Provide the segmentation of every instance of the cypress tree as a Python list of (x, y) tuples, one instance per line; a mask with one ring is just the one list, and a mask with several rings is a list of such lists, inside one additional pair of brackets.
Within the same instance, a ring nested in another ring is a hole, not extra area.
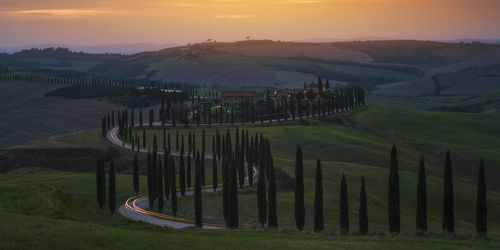
[(236, 161), (233, 161), (230, 172), (230, 186), (228, 196), (229, 194), (228, 207), (228, 228), (238, 228), (239, 224), (238, 200), (238, 196), (237, 177), (236, 170), (237, 166)]
[(454, 198), (453, 191), (452, 170), (451, 159), (449, 149), (446, 154), (446, 158), (444, 172), (444, 187), (443, 210), (443, 223), (442, 227), (444, 232), (450, 233), (454, 233)]
[(341, 234), (345, 234), (349, 232), (349, 215), (348, 217), (349, 207), (348, 202), (347, 185), (344, 173), (342, 176), (340, 194), (340, 210), (339, 208), (340, 214), (339, 222), (340, 224), (340, 232)]
[[(302, 231), (305, 223), (305, 217), (304, 194), (303, 170), (302, 150), (300, 146), (297, 146), (296, 156), (295, 173), (295, 214), (296, 226), (299, 231)], [(260, 183), (260, 178), (259, 181)]]
[(269, 190), (268, 195), (269, 201), (268, 206), (269, 204), (268, 215), (269, 215), (268, 226), (270, 228), (277, 228), (278, 226), (277, 213), (277, 202), (276, 191), (277, 193), (276, 180), (275, 171), (272, 157), (269, 148), (268, 155), (269, 153), (268, 159), (269, 163), (268, 164), (269, 174)]
[(114, 214), (115, 209), (116, 207), (116, 199), (115, 180), (115, 173), (113, 160), (111, 160), (109, 174), (109, 190), (108, 205), (112, 214)]
[(147, 173), (148, 191), (148, 197), (150, 209), (153, 209), (154, 203), (154, 193), (153, 189), (155, 188), (153, 185), (153, 177), (152, 168), (153, 170), (152, 163), (152, 158), (151, 153), (152, 152), (148, 151), (147, 160)]
[(260, 222), (263, 227), (267, 219), (267, 209), (266, 211), (267, 204), (266, 191), (265, 170), (264, 162), (265, 160), (263, 155), (264, 153), (262, 149), (260, 152), (261, 156), (259, 158), (259, 168), (258, 177), (259, 175), (257, 186), (257, 196), (258, 210), (258, 214), (259, 222)]
[(400, 233), (400, 203), (399, 180), (399, 169), (397, 155), (397, 150), (394, 144), (391, 153), (391, 161), (389, 179), (389, 188), (388, 205), (389, 227), (391, 233)]
[(161, 160), (159, 157), (158, 161), (157, 174), (157, 193), (158, 207), (158, 211), (161, 212), (164, 206), (163, 184), (163, 165)]
[(205, 129), (203, 129), (202, 134), (202, 150), (200, 158), (200, 168), (201, 178), (202, 186), (205, 186), (205, 150)]
[(169, 155), (167, 154), (167, 150), (165, 150), (164, 153), (164, 167), (163, 171), (164, 185), (165, 195), (166, 199), (169, 199), (170, 193), (170, 178), (169, 161)]
[(427, 201), (426, 182), (425, 167), (423, 155), (420, 160), (419, 173), (417, 191), (417, 203), (416, 224), (416, 228), (417, 232), (427, 232)]
[(136, 192), (136, 196), (138, 194), (139, 190), (139, 168), (138, 163), (137, 152), (134, 156), (133, 175), (133, 183), (134, 191)]
[(324, 230), (324, 223), (323, 202), (323, 195), (322, 174), (321, 163), (319, 157), (317, 160), (316, 176), (315, 185), (315, 190), (314, 211), (314, 232), (320, 232)]
[(175, 161), (173, 157), (170, 157), (170, 162), (169, 167), (171, 172), (170, 175), (170, 180), (171, 188), (170, 186), (171, 194), (171, 205), (172, 213), (175, 217), (176, 216), (177, 208), (177, 195), (176, 178), (176, 174)]
[(214, 192), (215, 192), (218, 186), (218, 177), (217, 166), (217, 162), (215, 150), (214, 150), (212, 158), (212, 172), (213, 186)]
[(191, 174), (191, 157), (188, 156), (187, 158), (187, 162), (186, 175), (187, 184), (188, 190), (191, 186), (191, 177), (192, 179)]
[(199, 154), (196, 160), (197, 164), (195, 166), (195, 209), (194, 207), (195, 213), (195, 225), (198, 227), (202, 227), (203, 223), (202, 212), (202, 200), (201, 181), (201, 177), (199, 160)]
[(238, 168), (239, 178), (239, 185), (241, 189), (243, 189), (245, 181), (245, 173), (244, 156), (244, 152), (242, 147), (237, 147), (239, 148), (239, 152), (237, 152), (237, 156), (236, 159)]
[(481, 159), (480, 164), (478, 176), (477, 193), (476, 216), (476, 230), (477, 234), (484, 235), (487, 233), (487, 206), (486, 187), (486, 183), (484, 165), (483, 159)]
[(185, 182), (186, 179), (185, 174), (184, 156), (184, 152), (182, 147), (181, 149), (180, 159), (179, 174), (179, 180), (180, 190), (181, 196), (185, 196), (186, 187)]
[(146, 148), (146, 131), (144, 127), (143, 130), (143, 147)]
[(368, 220), (367, 203), (367, 199), (365, 187), (365, 182), (364, 177), (361, 177), (361, 186), (360, 197), (359, 218), (359, 226), (360, 234), (364, 235), (368, 233)]
[(226, 224), (227, 225), (229, 221), (228, 218), (228, 199), (230, 180), (229, 181), (230, 176), (229, 171), (230, 173), (229, 166), (229, 161), (225, 158), (222, 163), (223, 169), (222, 173), (223, 181), (223, 213)]

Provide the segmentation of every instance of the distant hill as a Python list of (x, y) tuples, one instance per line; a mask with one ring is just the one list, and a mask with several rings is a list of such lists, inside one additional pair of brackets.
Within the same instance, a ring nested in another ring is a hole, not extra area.
[(415, 97), (424, 96), (460, 96), (467, 98), (500, 90), (498, 67), (500, 60), (500, 45), (471, 42), (450, 43), (429, 41), (395, 40), (353, 41), (316, 43), (306, 42), (288, 42), (265, 40), (250, 40), (230, 43), (204, 43), (173, 47), (155, 51), (138, 53), (130, 55), (77, 53), (62, 49), (26, 50), (12, 54), (0, 54), (0, 64), (6, 65), (13, 71), (35, 72), (63, 76), (69, 76), (118, 79), (144, 79), (196, 84), (204, 86), (248, 87), (253, 86), (268, 87), (272, 86), (293, 88), (300, 87), (320, 77), (329, 79), (333, 85), (352, 83), (357, 84), (379, 96)]
[(154, 44), (152, 43), (135, 43), (133, 44), (121, 44), (91, 45), (84, 45), (62, 44), (40, 44), (20, 46), (12, 46), (0, 47), (0, 53), (5, 53), (12, 54), (27, 49), (36, 48), (40, 49), (52, 47), (58, 47), (67, 48), (73, 51), (78, 52), (90, 53), (99, 54), (121, 54), (128, 55), (142, 52), (147, 51), (156, 51), (167, 48), (181, 45), (177, 43)]

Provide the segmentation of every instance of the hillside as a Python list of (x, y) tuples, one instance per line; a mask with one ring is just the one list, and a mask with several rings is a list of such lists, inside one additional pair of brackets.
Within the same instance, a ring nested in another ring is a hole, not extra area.
[[(297, 88), (320, 77), (328, 79), (334, 84), (356, 83), (372, 93), (370, 100), (376, 104), (415, 109), (431, 109), (443, 106), (454, 106), (455, 102), (459, 102), (482, 95), (487, 95), (500, 90), (499, 64), (500, 60), (500, 45), (476, 43), (446, 43), (442, 42), (397, 40), (391, 41), (364, 41), (317, 43), (284, 42), (261, 40), (251, 40), (231, 43), (204, 43), (170, 48), (153, 52), (145, 52), (127, 56), (120, 55), (75, 53), (64, 49), (26, 50), (10, 55), (0, 55), (0, 64), (4, 64), (14, 71), (35, 72), (66, 77), (112, 79), (143, 79), (194, 84), (202, 86), (213, 86), (237, 88), (242, 87), (270, 87)], [(469, 109), (478, 112), (491, 111), (491, 106)]]
[[(36, 233), (23, 243), (34, 245), (41, 241), (52, 246), (71, 248), (84, 242), (86, 247), (91, 247), (99, 241), (100, 247), (110, 246), (109, 239), (120, 242), (113, 247), (131, 246), (180, 247), (219, 244), (224, 248), (236, 244), (242, 249), (273, 246), (293, 249), (314, 247), (319, 249), (337, 247), (344, 249), (416, 249), (432, 247), (438, 249), (498, 249), (498, 211), (490, 209), (489, 240), (474, 239), (473, 232), (476, 176), (479, 156), (485, 158), (488, 183), (488, 204), (490, 208), (497, 207), (500, 201), (498, 177), (500, 173), (495, 166), (498, 161), (499, 141), (490, 135), (498, 133), (498, 114), (480, 114), (412, 112), (370, 106), (363, 110), (309, 120), (281, 122), (270, 126), (245, 126), (251, 132), (261, 132), (270, 139), (276, 166), (293, 177), (295, 147), (298, 142), (304, 147), (306, 209), (306, 232), (300, 234), (294, 230), (293, 211), (293, 189), (279, 189), (279, 232), (259, 230), (208, 231), (195, 229), (169, 230), (129, 221), (120, 216), (110, 216), (107, 208), (100, 211), (95, 203), (95, 175), (92, 169), (68, 165), (67, 169), (60, 168), (64, 161), (78, 159), (77, 149), (87, 152), (89, 148), (115, 147), (118, 152), (115, 163), (118, 167), (117, 190), (119, 204), (132, 195), (131, 158), (133, 154), (111, 144), (101, 137), (98, 130), (36, 141), (24, 146), (3, 151), (0, 157), (38, 152), (39, 160), (24, 161), (13, 170), (0, 167), (10, 172), (0, 174), (0, 198), (11, 201), (0, 204), (0, 212), (12, 226), (0, 227), (3, 244), (15, 248), (22, 233), (44, 227), (43, 234)], [(402, 234), (394, 237), (387, 237), (386, 199), (389, 153), (392, 143), (397, 143), (399, 151), (401, 184)], [(451, 149), (454, 174), (456, 221), (457, 235), (441, 236), (443, 152)], [(422, 154), (426, 159), (429, 206), (429, 236), (414, 237), (416, 174), (419, 159)], [(322, 159), (325, 199), (325, 233), (311, 234), (312, 229), (315, 162), (316, 156)], [(352, 235), (338, 236), (338, 198), (340, 177), (345, 172), (348, 183)], [(356, 236), (359, 195), (359, 178), (365, 175), (367, 186), (370, 236)], [(239, 191), (238, 199), (241, 224), (256, 224), (255, 187)], [(211, 221), (221, 221), (221, 194), (206, 194), (203, 201), (205, 219)], [(179, 216), (192, 217), (193, 197), (183, 197), (179, 199)], [(146, 191), (145, 155), (140, 153), (142, 193)], [(173, 132), (201, 132), (199, 128), (171, 128)], [(56, 152), (62, 148), (72, 148), (66, 158)], [(67, 230), (78, 230), (79, 234), (68, 234)], [(209, 136), (215, 132), (213, 127), (206, 131)], [(158, 129), (147, 129), (149, 136)], [(84, 157), (83, 161), (93, 162), (91, 157)], [(171, 205), (167, 201), (166, 214)], [(211, 152), (210, 143), (206, 149)], [(7, 161), (1, 160), (6, 164), (13, 165)]]

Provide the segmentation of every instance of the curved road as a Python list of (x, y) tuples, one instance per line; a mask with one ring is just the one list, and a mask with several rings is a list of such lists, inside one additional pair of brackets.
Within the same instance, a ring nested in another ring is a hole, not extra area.
[[(149, 203), (147, 194), (132, 196), (118, 210), (120, 214), (132, 220), (145, 222), (160, 226), (165, 226), (177, 229), (189, 227), (194, 227), (195, 225), (194, 219), (184, 218), (176, 216), (172, 216), (147, 210)], [(114, 144), (123, 148), (130, 150), (132, 150), (132, 146), (119, 139), (117, 135), (118, 131), (117, 126), (108, 131), (107, 135), (107, 139)], [(204, 223), (203, 226), (204, 229), (221, 229), (225, 228), (225, 225), (220, 224)], [(202, 186), (202, 192), (207, 193), (214, 192), (212, 185)], [(257, 169), (253, 166), (253, 180), (255, 184), (258, 180)], [(194, 194), (193, 187), (185, 192), (185, 196), (189, 196)], [(249, 186), (248, 178), (246, 176), (244, 186)], [(222, 191), (222, 186), (220, 183), (216, 191)], [(212, 155), (205, 155), (205, 159), (212, 159)], [(138, 149), (142, 152), (149, 152), (145, 149)], [(155, 123), (154, 126), (161, 126), (161, 123)], [(172, 153), (173, 156), (181, 156), (177, 153)], [(176, 196), (181, 197), (180, 191)], [(162, 152), (158, 152), (158, 154), (165, 154)], [(190, 155), (184, 154), (187, 158)]]
[[(196, 226), (193, 219), (172, 216), (146, 210), (149, 206), (148, 196), (145, 194), (131, 197), (118, 209), (120, 214), (132, 220), (145, 222), (160, 226), (165, 226), (177, 229)], [(132, 146), (119, 139), (117, 135), (118, 131), (118, 127), (115, 127), (107, 131), (107, 139), (114, 144), (125, 149), (132, 150)], [(266, 120), (262, 122), (259, 121), (254, 123), (221, 123), (212, 123), (211, 126), (223, 126), (246, 125), (258, 125), (262, 123), (266, 124), (285, 120), (283, 119), (274, 119), (272, 120)], [(204, 229), (221, 229), (225, 228), (225, 225), (218, 224), (204, 223), (203, 226)], [(202, 192), (206, 193), (210, 192), (214, 192), (212, 185), (202, 187)], [(257, 169), (253, 166), (253, 178), (255, 184), (258, 180)], [(185, 193), (186, 196), (195, 194), (194, 193), (192, 188)], [(162, 126), (161, 122), (153, 122), (153, 126)], [(205, 159), (212, 159), (212, 155), (204, 155)], [(139, 152), (147, 152), (149, 151), (140, 147)], [(216, 191), (222, 191), (222, 186), (220, 184)], [(249, 185), (248, 182), (248, 178), (245, 178), (245, 186)], [(303, 118), (315, 118), (311, 115), (309, 116), (303, 116)], [(184, 127), (186, 124), (177, 124), (178, 127)], [(174, 156), (181, 156), (177, 153), (170, 153)], [(188, 124), (188, 126), (198, 126), (197, 124)], [(200, 124), (199, 126), (210, 126), (207, 124)], [(172, 126), (172, 124), (165, 123), (165, 126)], [(185, 154), (183, 155), (189, 158), (189, 155)], [(181, 197), (180, 193), (178, 192), (177, 196)], [(337, 112), (327, 113), (329, 115)], [(158, 154), (163, 154), (163, 152), (158, 152)], [(323, 115), (318, 115), (315, 117), (319, 117)]]

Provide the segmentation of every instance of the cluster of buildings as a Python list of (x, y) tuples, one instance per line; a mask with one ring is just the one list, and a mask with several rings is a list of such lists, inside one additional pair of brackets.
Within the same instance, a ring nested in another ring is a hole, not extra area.
[[(296, 95), (300, 94), (307, 95), (309, 91), (311, 91), (316, 94), (320, 93), (317, 83), (311, 83), (309, 90), (304, 88), (288, 89), (281, 89), (273, 88), (263, 92), (258, 92), (246, 90), (226, 90), (222, 91), (220, 98), (220, 104), (225, 105), (240, 104), (245, 102), (255, 104), (264, 101), (269, 97), (272, 99), (279, 99), (283, 97), (289, 98)], [(322, 91), (326, 91), (326, 87), (322, 86)]]

